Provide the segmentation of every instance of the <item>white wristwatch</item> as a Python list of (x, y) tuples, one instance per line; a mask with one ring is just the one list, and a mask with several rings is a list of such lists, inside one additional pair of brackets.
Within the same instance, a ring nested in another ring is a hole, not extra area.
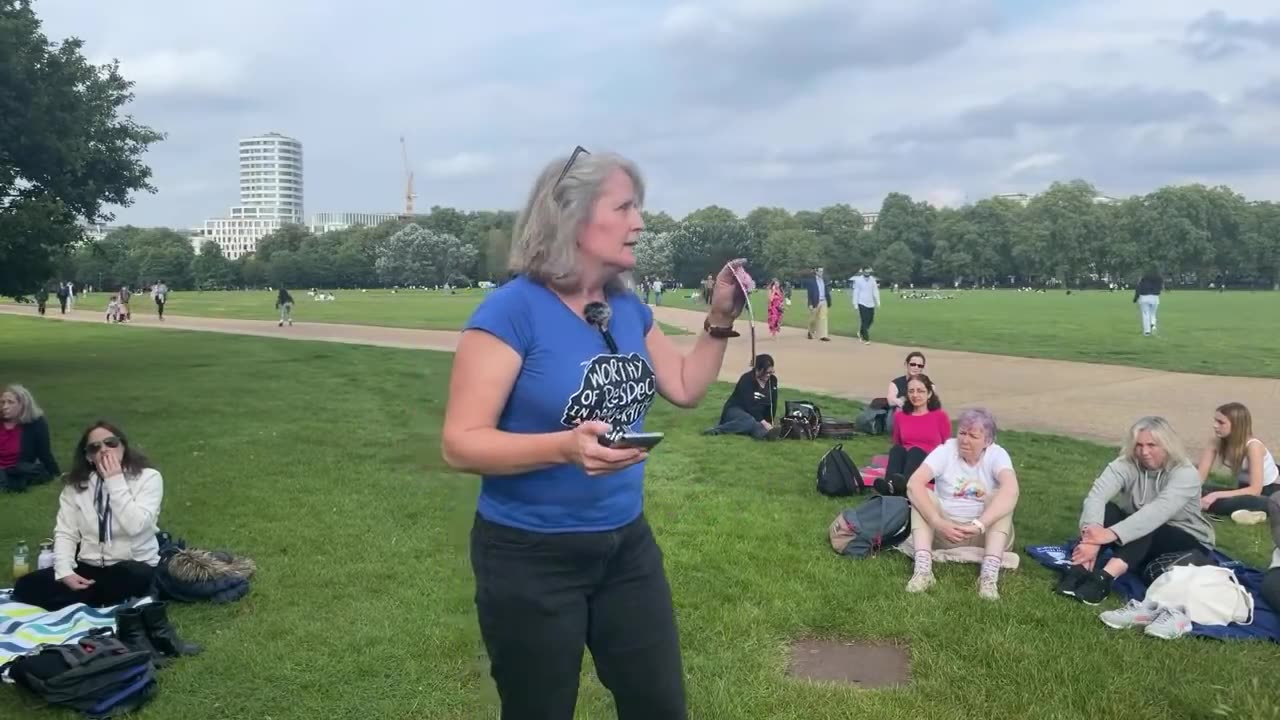
[(980, 519), (975, 518), (970, 521), (970, 524), (977, 526), (982, 533), (985, 533), (987, 528), (981, 521)]

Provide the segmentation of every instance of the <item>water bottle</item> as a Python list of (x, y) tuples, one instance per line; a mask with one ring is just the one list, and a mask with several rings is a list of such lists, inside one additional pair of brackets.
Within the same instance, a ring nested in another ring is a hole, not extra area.
[(15, 581), (30, 572), (29, 561), (29, 549), (25, 541), (19, 541), (14, 551), (13, 558), (13, 578)]
[(53, 541), (48, 539), (40, 544), (40, 551), (38, 557), (38, 570), (42, 570), (54, 567), (54, 560)]

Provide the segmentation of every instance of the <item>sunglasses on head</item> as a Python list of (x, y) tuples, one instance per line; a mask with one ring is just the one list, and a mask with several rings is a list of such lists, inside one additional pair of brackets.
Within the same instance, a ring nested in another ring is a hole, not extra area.
[(89, 442), (86, 446), (86, 452), (91, 455), (96, 454), (102, 450), (103, 446), (114, 449), (121, 446), (121, 442), (119, 438), (112, 436), (103, 439), (102, 441), (97, 441)]
[(579, 145), (574, 150), (568, 159), (555, 184), (557, 187), (563, 180), (572, 167), (574, 163), (581, 154), (591, 154), (586, 149)]

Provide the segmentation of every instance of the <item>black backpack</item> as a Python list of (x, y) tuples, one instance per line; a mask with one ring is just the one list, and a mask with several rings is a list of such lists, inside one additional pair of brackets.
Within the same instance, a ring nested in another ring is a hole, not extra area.
[(848, 454), (844, 452), (842, 444), (838, 444), (827, 452), (818, 463), (817, 472), (817, 489), (820, 494), (833, 497), (848, 496), (865, 492), (865, 488), (860, 472)]
[(84, 637), (73, 643), (41, 647), (38, 652), (19, 657), (11, 662), (9, 673), (14, 682), (48, 703), (81, 711), (94, 718), (112, 717), (132, 711), (143, 705), (154, 695), (156, 687), (154, 662), (150, 653), (132, 650), (107, 631)]
[(869, 407), (859, 413), (854, 422), (855, 427), (858, 433), (869, 435), (880, 435), (885, 434), (889, 414), (889, 410)]

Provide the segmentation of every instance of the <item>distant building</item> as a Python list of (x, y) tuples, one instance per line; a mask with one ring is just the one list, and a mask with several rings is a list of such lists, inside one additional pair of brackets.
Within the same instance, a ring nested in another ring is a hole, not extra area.
[(239, 177), (240, 205), (230, 208), (229, 216), (207, 220), (201, 231), (201, 240), (213, 240), (221, 247), (225, 256), (232, 259), (255, 251), (260, 238), (286, 225), (304, 223), (303, 145), (297, 140), (273, 132), (239, 140)]
[(389, 220), (395, 220), (400, 216), (396, 213), (370, 213), (345, 212), (341, 213), (320, 213), (313, 215), (309, 224), (310, 231), (315, 234), (346, 229), (357, 226), (372, 227)]
[(1002, 193), (992, 196), (995, 199), (1011, 200), (1025, 206), (1030, 201), (1031, 196), (1026, 193)]
[(85, 241), (91, 243), (99, 242), (112, 232), (117, 229), (117, 226), (95, 223), (82, 223), (80, 226)]
[(865, 212), (861, 214), (864, 229), (869, 229), (875, 226), (875, 225), (878, 220), (879, 212)]

